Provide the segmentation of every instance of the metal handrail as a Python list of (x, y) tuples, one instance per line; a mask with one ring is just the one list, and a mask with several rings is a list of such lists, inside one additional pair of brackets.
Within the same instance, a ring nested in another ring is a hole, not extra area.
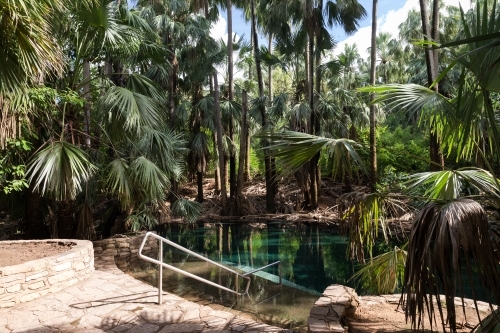
[[(158, 290), (158, 304), (162, 304), (162, 268), (164, 267), (172, 270), (176, 272), (192, 278), (218, 288), (235, 294), (241, 296), (249, 293), (250, 279), (248, 275), (273, 265), (279, 264), (280, 260), (271, 264), (260, 268), (254, 271), (245, 274), (241, 274), (227, 267), (209, 259), (197, 253), (183, 247), (171, 241), (152, 232), (147, 232), (145, 235), (138, 252), (140, 258), (155, 264), (159, 265)], [(235, 284), (236, 290), (231, 289), (218, 284), (170, 265), (163, 262), (163, 243), (167, 244), (183, 251), (195, 257), (221, 268), (231, 273), (235, 274), (236, 280)], [(162, 261), (143, 255), (142, 251), (148, 237), (150, 236), (157, 239), (159, 242), (158, 257)], [(239, 277), (247, 280), (247, 284), (244, 292), (238, 292), (239, 282)], [(281, 275), (280, 280), (281, 282)]]

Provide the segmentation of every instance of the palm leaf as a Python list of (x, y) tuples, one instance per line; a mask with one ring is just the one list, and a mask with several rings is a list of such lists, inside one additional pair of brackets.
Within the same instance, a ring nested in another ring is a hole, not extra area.
[(349, 242), (349, 246), (347, 250), (347, 256), (352, 260), (365, 261), (365, 247), (372, 258), (372, 249), (378, 237), (379, 228), (382, 232), (385, 240), (388, 241), (388, 235), (391, 233), (386, 219), (387, 215), (397, 216), (399, 212), (407, 212), (406, 205), (397, 198), (382, 194), (375, 193), (351, 192), (343, 195), (338, 199), (340, 203), (338, 207), (342, 223), (341, 225), (343, 232), (348, 233)]
[(395, 292), (398, 287), (402, 286), (403, 280), (403, 275), (405, 267), (407, 255), (407, 251), (396, 246), (393, 250), (382, 254), (372, 259), (352, 276), (350, 280), (356, 280), (361, 283), (364, 289), (371, 293), (378, 294), (391, 294)]
[(282, 171), (281, 172), (284, 176), (289, 175), (296, 171), (324, 148), (331, 154), (340, 153), (339, 147), (342, 146), (356, 163), (364, 170), (363, 162), (354, 148), (359, 146), (356, 142), (346, 139), (341, 139), (325, 138), (299, 132), (289, 131), (283, 131), (278, 133), (264, 132), (255, 137), (267, 139), (272, 141), (271, 145), (265, 148), (271, 151), (273, 155), (277, 158)]
[(82, 189), (82, 183), (89, 179), (93, 175), (97, 168), (89, 161), (84, 151), (77, 147), (69, 143), (61, 141), (48, 143), (47, 146), (35, 154), (30, 162), (26, 173), (29, 181), (35, 183), (34, 189), (39, 189), (42, 195), (47, 195), (57, 200), (73, 200)]
[(201, 203), (195, 201), (191, 201), (184, 198), (178, 198), (172, 206), (171, 208), (172, 212), (175, 216), (184, 217), (189, 223), (193, 223), (197, 221), (197, 220), (201, 215), (202, 208)]
[(164, 199), (167, 191), (170, 187), (170, 182), (166, 174), (154, 163), (143, 156), (141, 156), (132, 161), (130, 167), (131, 176), (134, 185), (139, 189), (146, 201), (155, 201)]
[(116, 193), (121, 206), (122, 210), (126, 210), (132, 207), (133, 190), (134, 188), (130, 181), (129, 172), (129, 167), (125, 160), (121, 158), (119, 158), (110, 162), (109, 166), (109, 170), (107, 182), (107, 186), (112, 192)]
[[(499, 305), (500, 299), (500, 288), (498, 284), (500, 273), (498, 265), (498, 259), (495, 255), (494, 246), (490, 241), (488, 217), (479, 203), (469, 199), (459, 199), (446, 202), (431, 202), (422, 209), (414, 219), (410, 236), (407, 263), (404, 276), (404, 291), (400, 302), (404, 304), (406, 318), (410, 320), (412, 328), (422, 328), (423, 316), (427, 313), (431, 328), (436, 319), (436, 310), (439, 314), (444, 331), (446, 322), (452, 331), (456, 331), (455, 298), (456, 294), (463, 299), (464, 282), (461, 276), (461, 271), (465, 269), (474, 296), (479, 288), (483, 288), (489, 292), (495, 302)], [(443, 319), (443, 309), (445, 305), (447, 312), (447, 317)], [(475, 277), (479, 278), (480, 284), (471, 283)], [(440, 296), (442, 292), (444, 296), (444, 305)]]
[(475, 168), (465, 168), (463, 169), (420, 173), (408, 176), (405, 183), (407, 190), (410, 194), (419, 194), (427, 198), (437, 200), (448, 200), (455, 199), (461, 196), (466, 185), (476, 188), (476, 190), (497, 199), (500, 197), (500, 190), (494, 177), (486, 170)]

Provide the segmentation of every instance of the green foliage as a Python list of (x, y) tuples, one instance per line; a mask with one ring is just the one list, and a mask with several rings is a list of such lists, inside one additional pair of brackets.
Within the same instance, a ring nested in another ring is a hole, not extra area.
[(378, 142), (377, 153), (378, 163), (379, 169), (383, 170), (389, 166), (394, 168), (397, 173), (402, 173), (420, 172), (428, 169), (428, 141), (420, 131), (413, 126), (405, 126), (399, 125), (392, 131), (387, 127), (379, 127), (377, 130), (378, 134), (377, 138)]
[(343, 195), (339, 198), (339, 215), (341, 218), (341, 226), (344, 231), (348, 233), (349, 243), (347, 257), (352, 260), (365, 261), (365, 247), (367, 250), (371, 259), (374, 245), (377, 240), (379, 230), (381, 230), (386, 243), (391, 232), (388, 225), (387, 220), (387, 216), (396, 216), (401, 212), (405, 212), (406, 205), (400, 200), (387, 194), (377, 193), (350, 192)]
[(96, 167), (88, 160), (87, 155), (84, 151), (72, 144), (62, 141), (48, 143), (46, 147), (36, 153), (28, 165), (28, 169), (26, 174), (30, 182), (35, 182), (34, 188), (40, 190), (41, 195), (47, 195), (57, 200), (70, 200), (75, 199), (76, 195), (82, 190), (82, 183), (88, 180), (96, 171)]
[(351, 279), (357, 280), (361, 284), (362, 288), (371, 294), (384, 294), (393, 293), (403, 285), (403, 281), (404, 271), (406, 263), (407, 253), (404, 249), (395, 246), (393, 250), (382, 254), (375, 257), (355, 273)]
[(5, 150), (0, 150), (0, 188), (6, 195), (14, 191), (20, 191), (28, 187), (28, 183), (25, 177), (25, 173), (26, 165), (22, 162), (22, 157), (27, 155), (27, 154), (32, 148), (31, 144), (27, 141), (22, 139), (12, 140), (7, 142), (7, 146)]
[(197, 220), (201, 215), (202, 208), (200, 203), (195, 201), (191, 201), (184, 198), (178, 198), (172, 205), (171, 209), (173, 214), (176, 216), (185, 218), (189, 223), (193, 223), (197, 221)]

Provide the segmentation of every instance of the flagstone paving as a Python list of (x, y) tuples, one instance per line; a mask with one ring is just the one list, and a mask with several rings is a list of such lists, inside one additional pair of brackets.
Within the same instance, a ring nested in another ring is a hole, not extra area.
[(162, 305), (157, 304), (157, 289), (127, 275), (117, 268), (111, 268), (94, 271), (89, 279), (56, 293), (44, 296), (30, 302), (18, 304), (12, 308), (0, 309), (0, 332), (12, 333), (81, 332), (160, 333), (182, 333), (187, 332), (206, 333), (225, 333), (292, 332), (292, 331), (256, 322), (231, 313), (188, 301), (178, 296), (164, 292)]

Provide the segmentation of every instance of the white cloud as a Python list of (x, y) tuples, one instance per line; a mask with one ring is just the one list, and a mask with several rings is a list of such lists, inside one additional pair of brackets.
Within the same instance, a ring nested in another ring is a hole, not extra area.
[[(379, 18), (377, 23), (378, 27), (377, 28), (378, 32), (388, 32), (395, 36), (397, 35), (399, 25), (406, 20), (408, 13), (411, 9), (415, 9), (419, 10), (419, 4), (417, 0), (407, 0), (402, 7), (391, 10), (386, 14)], [(343, 51), (346, 44), (356, 44), (361, 57), (368, 58), (369, 54), (366, 50), (370, 47), (371, 41), (371, 25), (359, 29), (355, 34), (338, 43), (334, 53), (336, 55)], [(465, 9), (470, 8), (471, 4), (470, 0), (444, 0), (444, 5), (449, 5), (458, 6), (460, 2), (462, 6)]]
[(217, 41), (223, 38), (227, 39), (227, 23), (225, 19), (223, 17), (219, 15), (218, 21), (214, 24), (212, 26), (210, 30), (210, 36), (214, 38)]
[[(210, 30), (210, 36), (218, 42), (222, 39), (226, 44), (228, 39), (227, 26), (227, 22), (225, 18), (219, 15), (217, 22), (213, 24)], [(219, 74), (218, 77), (219, 84), (223, 83), (227, 74), (227, 65), (221, 65), (216, 68)], [(233, 71), (234, 78), (243, 78), (243, 72), (234, 66)], [(233, 51), (233, 63), (236, 64), (239, 58), (239, 55), (237, 51)], [(238, 40), (239, 36), (233, 31), (233, 38)]]

